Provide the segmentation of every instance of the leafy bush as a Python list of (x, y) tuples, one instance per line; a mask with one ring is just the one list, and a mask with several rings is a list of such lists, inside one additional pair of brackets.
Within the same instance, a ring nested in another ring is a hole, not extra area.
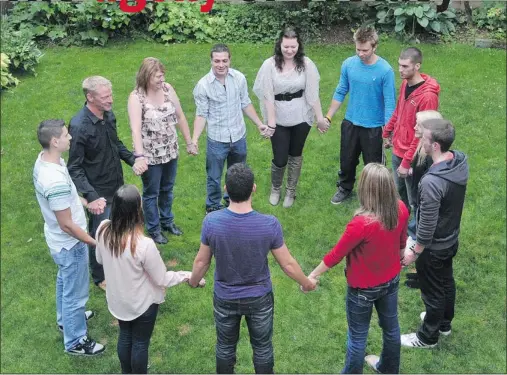
[(376, 5), (377, 11), (376, 17), (378, 25), (385, 26), (394, 27), (394, 32), (402, 36), (408, 35), (410, 37), (414, 37), (418, 28), (431, 33), (447, 35), (455, 31), (455, 23), (463, 21), (457, 19), (455, 11), (451, 9), (441, 12), (437, 12), (435, 4), (429, 3), (398, 2), (389, 2)]
[(152, 33), (155, 38), (166, 43), (173, 42), (185, 42), (189, 41), (206, 42), (211, 42), (214, 36), (215, 32), (214, 24), (219, 23), (207, 14), (199, 11), (199, 4), (195, 3), (174, 3), (164, 2), (155, 4), (151, 3), (146, 5), (145, 11), (147, 11), (148, 25), (149, 23), (148, 31)]
[(2, 42), (1, 47), (1, 51), (9, 57), (10, 61), (10, 72), (14, 71), (29, 72), (36, 75), (35, 67), (38, 63), (42, 55), (33, 39), (33, 34), (29, 29), (25, 28), (16, 31), (3, 23), (1, 31), (1, 38)]
[(11, 86), (16, 86), (19, 82), (19, 80), (12, 75), (9, 71), (9, 69), (10, 61), (8, 57), (5, 53), (0, 53), (1, 59), (0, 65), (1, 71), (1, 89), (3, 90)]
[(474, 9), (472, 13), (472, 21), (476, 24), (478, 28), (485, 29), (491, 32), (496, 38), (501, 39), (506, 39), (506, 11), (505, 4), (497, 3), (488, 3), (479, 8)]

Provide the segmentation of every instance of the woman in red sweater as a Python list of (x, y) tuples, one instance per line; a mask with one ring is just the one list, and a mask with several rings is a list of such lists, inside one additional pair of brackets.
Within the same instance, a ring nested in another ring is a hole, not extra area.
[[(400, 260), (406, 245), (409, 212), (399, 197), (391, 173), (384, 165), (371, 163), (365, 166), (361, 175), (358, 188), (359, 208), (347, 226), (341, 238), (331, 251), (325, 255), (322, 262), (308, 276), (315, 279), (346, 257), (346, 275), (348, 286), (346, 302), (346, 309), (348, 324), (346, 361), (342, 373), (363, 373), (363, 359), (377, 372), (394, 374), (399, 373), (400, 353), (400, 331), (397, 310), (399, 275), (401, 268)], [(374, 304), (377, 311), (380, 325), (383, 331), (383, 349), (380, 357), (372, 355), (364, 357), (372, 311)]]

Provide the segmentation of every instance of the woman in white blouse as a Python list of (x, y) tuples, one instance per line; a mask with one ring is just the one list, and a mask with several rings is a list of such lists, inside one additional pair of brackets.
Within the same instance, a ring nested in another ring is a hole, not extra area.
[(323, 116), (319, 94), (319, 84), (320, 76), (314, 63), (304, 55), (304, 48), (298, 32), (293, 27), (286, 27), (281, 33), (275, 44), (274, 56), (265, 60), (257, 75), (253, 90), (259, 99), (265, 123), (267, 123), (271, 137), (273, 156), (271, 171), (271, 178), (272, 186), (269, 201), (273, 206), (279, 203), (284, 173), (287, 165), (287, 173), (286, 192), (283, 207), (287, 208), (293, 206), (298, 180), (301, 172), (303, 147), (316, 115), (318, 130), (323, 133), (329, 129), (329, 123)]
[[(119, 334), (117, 347), (122, 373), (147, 373), (148, 349), (154, 327), (159, 305), (164, 302), (166, 288), (188, 281), (192, 272), (184, 271), (168, 271), (153, 240), (143, 235), (144, 220), (139, 190), (133, 185), (123, 185), (113, 197), (110, 220), (104, 220), (98, 228), (96, 254), (98, 263), (103, 264), (106, 283), (106, 297), (109, 311), (119, 322)], [(204, 278), (199, 285), (204, 286)]]

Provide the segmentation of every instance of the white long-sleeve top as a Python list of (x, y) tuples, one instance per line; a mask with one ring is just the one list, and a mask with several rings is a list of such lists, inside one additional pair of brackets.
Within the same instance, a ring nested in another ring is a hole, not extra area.
[[(185, 271), (168, 271), (154, 242), (151, 238), (141, 236), (137, 241), (135, 253), (133, 257), (130, 250), (130, 240), (126, 243), (126, 248), (119, 257), (115, 257), (111, 251), (105, 244), (102, 235), (97, 239), (96, 254), (97, 263), (103, 264), (106, 284), (106, 297), (109, 311), (117, 319), (125, 321), (131, 321), (143, 314), (153, 303), (159, 304), (164, 302), (167, 288), (177, 285), (190, 278), (191, 272)], [(97, 230), (98, 234), (103, 225), (110, 220), (104, 220)]]

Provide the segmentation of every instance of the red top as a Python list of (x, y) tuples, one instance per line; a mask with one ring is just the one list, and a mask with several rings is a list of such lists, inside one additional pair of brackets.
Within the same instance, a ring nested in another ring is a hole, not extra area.
[(420, 74), (425, 82), (411, 93), (407, 99), (405, 99), (405, 93), (407, 85), (407, 81), (403, 80), (400, 90), (400, 95), (394, 112), (390, 120), (384, 128), (382, 138), (387, 138), (392, 132), (393, 153), (403, 159), (400, 166), (409, 169), (419, 141), (415, 136), (416, 113), (425, 110), (437, 110), (439, 103), (438, 96), (440, 91), (440, 87), (437, 81), (433, 78), (425, 74)]
[(408, 218), (409, 214), (403, 202), (399, 200), (398, 225), (393, 231), (384, 230), (379, 221), (373, 221), (365, 216), (356, 216), (350, 221), (338, 243), (324, 256), (323, 261), (327, 267), (331, 268), (337, 264), (346, 256), (346, 273), (348, 285), (354, 288), (371, 288), (384, 283), (394, 278), (401, 271), (400, 250), (406, 248)]

